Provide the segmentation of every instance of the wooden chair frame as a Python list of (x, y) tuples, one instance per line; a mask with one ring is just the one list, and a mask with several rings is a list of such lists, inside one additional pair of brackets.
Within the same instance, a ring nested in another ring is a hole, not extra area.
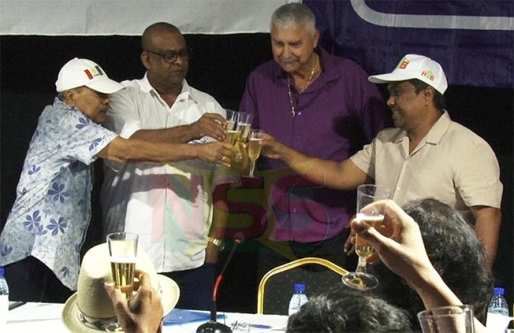
[(270, 270), (265, 274), (261, 280), (258, 288), (257, 311), (258, 314), (263, 314), (264, 310), (264, 291), (267, 281), (273, 276), (306, 264), (316, 264), (324, 266), (328, 268), (338, 274), (342, 276), (348, 274), (348, 271), (337, 265), (325, 259), (314, 257), (305, 257), (307, 258), (298, 259), (289, 263), (282, 265)]

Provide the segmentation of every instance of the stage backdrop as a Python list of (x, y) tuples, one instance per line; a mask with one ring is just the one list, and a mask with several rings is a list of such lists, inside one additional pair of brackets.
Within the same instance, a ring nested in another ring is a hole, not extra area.
[(361, 64), (371, 73), (382, 73), (390, 71), (406, 53), (416, 53), (426, 55), (438, 61), (444, 69), (450, 84), (484, 87), (514, 87), (514, 0), (504, 0), (472, 1), (468, 0), (446, 1), (424, 0), (356, 0), (334, 1), (304, 0), (303, 2), (315, 12), (324, 43), (333, 53), (352, 58)]
[[(420, 53), (431, 57), (441, 63), (451, 84), (485, 87), (514, 87), (514, 0), (471, 1), (467, 0), (441, 1), (427, 0), (303, 0), (305, 4), (314, 10), (318, 20), (318, 25), (323, 35), (323, 42), (333, 53), (353, 58), (372, 73), (380, 73), (390, 70), (406, 53)], [(167, 21), (176, 25), (186, 34), (223, 34), (257, 32), (268, 32), (271, 13), (280, 5), (301, 0), (79, 0), (0, 0), (0, 34), (31, 35), (140, 35), (146, 26), (157, 21)]]

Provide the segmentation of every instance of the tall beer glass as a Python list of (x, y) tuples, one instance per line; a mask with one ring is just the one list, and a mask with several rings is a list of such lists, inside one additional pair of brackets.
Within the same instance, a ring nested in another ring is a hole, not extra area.
[(137, 256), (138, 234), (127, 232), (118, 232), (107, 235), (107, 239), (110, 257), (113, 280), (116, 288), (123, 292), (129, 299), (132, 295), (134, 282), (134, 275)]

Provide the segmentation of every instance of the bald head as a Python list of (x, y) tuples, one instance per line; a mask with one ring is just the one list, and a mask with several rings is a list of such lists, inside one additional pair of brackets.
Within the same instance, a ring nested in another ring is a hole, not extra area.
[(147, 27), (143, 33), (141, 41), (142, 51), (154, 49), (154, 41), (156, 37), (165, 34), (176, 33), (181, 35), (180, 30), (175, 26), (171, 24), (164, 22), (159, 22), (151, 25)]

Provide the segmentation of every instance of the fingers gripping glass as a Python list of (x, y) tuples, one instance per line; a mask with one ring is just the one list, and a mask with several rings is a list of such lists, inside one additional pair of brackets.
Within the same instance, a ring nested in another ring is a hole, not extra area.
[(177, 52), (175, 51), (158, 52), (147, 50), (144, 51), (146, 52), (160, 56), (166, 63), (173, 63), (177, 60), (179, 56), (183, 60), (189, 60), (192, 56), (192, 48), (188, 47), (186, 47), (181, 50)]
[[(376, 201), (390, 198), (390, 191), (383, 187), (369, 184), (359, 186), (357, 190), (357, 219), (364, 222), (380, 231), (383, 224), (384, 217), (378, 210), (372, 211), (361, 212), (361, 209)], [(355, 272), (345, 275), (342, 280), (347, 285), (354, 288), (362, 290), (369, 290), (377, 287), (379, 282), (374, 276), (368, 273), (366, 268), (367, 262), (367, 258), (371, 256), (375, 250), (365, 239), (356, 235), (355, 251), (359, 257), (358, 267)]]

